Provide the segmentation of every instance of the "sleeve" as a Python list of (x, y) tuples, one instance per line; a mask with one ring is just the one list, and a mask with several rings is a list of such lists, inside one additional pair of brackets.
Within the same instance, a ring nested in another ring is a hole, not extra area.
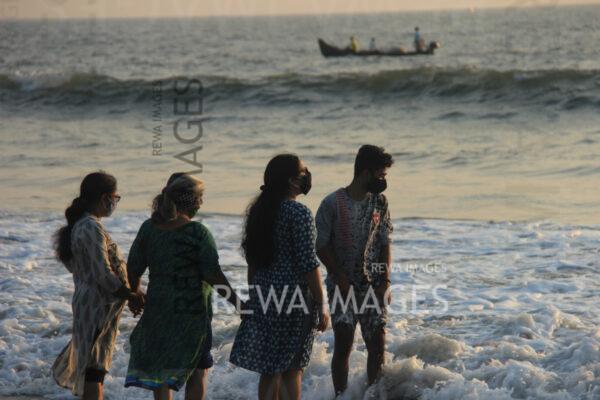
[(300, 274), (301, 273), (307, 273), (318, 267), (320, 264), (317, 258), (315, 249), (316, 231), (314, 221), (310, 211), (306, 206), (300, 205), (293, 215), (291, 231), (293, 236), (293, 251)]
[(335, 203), (331, 202), (331, 197), (327, 196), (321, 203), (316, 215), (316, 226), (317, 232), (316, 245), (316, 249), (320, 249), (326, 246), (330, 242), (331, 238), (335, 213)]
[(202, 225), (201, 228), (201, 236), (200, 259), (199, 257), (200, 263), (201, 273), (204, 278), (209, 277), (214, 277), (221, 271), (217, 249), (213, 236), (209, 230)]
[(143, 245), (146, 227), (146, 222), (140, 228), (134, 240), (129, 252), (128, 256), (127, 265), (127, 269), (130, 276), (141, 277), (144, 273), (147, 267), (147, 263), (144, 251), (144, 245)]
[(103, 291), (112, 294), (122, 287), (124, 284), (111, 269), (109, 259), (107, 239), (100, 224), (94, 221), (86, 227), (86, 231), (89, 240), (84, 244), (87, 248), (89, 256), (89, 262), (90, 272), (92, 280), (98, 284)]
[(393, 223), (392, 225), (389, 209), (387, 200), (385, 196), (383, 196), (383, 205), (382, 210), (381, 221), (379, 225), (378, 233), (380, 237), (382, 245), (388, 245), (391, 241), (391, 237), (393, 230)]

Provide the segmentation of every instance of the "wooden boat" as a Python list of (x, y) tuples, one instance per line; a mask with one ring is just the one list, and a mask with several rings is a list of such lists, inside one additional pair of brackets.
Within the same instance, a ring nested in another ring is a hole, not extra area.
[(318, 42), (321, 53), (325, 57), (361, 56), (363, 57), (370, 56), (406, 56), (429, 55), (433, 55), (435, 50), (440, 47), (439, 43), (435, 41), (430, 42), (429, 46), (425, 49), (421, 51), (406, 51), (400, 48), (399, 49), (379, 50), (361, 50), (354, 52), (348, 47), (344, 48), (340, 48), (329, 44), (319, 38)]

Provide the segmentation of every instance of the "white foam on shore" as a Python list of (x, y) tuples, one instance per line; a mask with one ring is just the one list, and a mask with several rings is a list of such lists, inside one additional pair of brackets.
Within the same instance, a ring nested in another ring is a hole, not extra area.
[[(393, 282), (403, 286), (393, 293), (395, 302), (405, 302), (407, 312), (389, 316), (385, 373), (380, 382), (370, 388), (366, 387), (366, 350), (358, 329), (351, 361), (349, 387), (341, 398), (345, 400), (374, 399), (485, 400), (526, 399), (600, 399), (600, 313), (597, 306), (600, 284), (596, 249), (600, 246), (600, 230), (593, 226), (568, 226), (549, 223), (495, 223), (411, 219), (395, 221), (393, 256), (397, 264), (438, 262), (445, 267), (434, 274), (397, 269), (392, 276)], [(28, 217), (0, 212), (0, 395), (37, 395), (58, 399), (70, 398), (68, 392), (56, 386), (50, 377), (50, 366), (70, 337), (72, 280), (66, 269), (54, 260), (50, 244), (51, 233), (63, 223), (59, 214), (35, 214)], [(215, 365), (209, 376), (208, 399), (255, 399), (258, 375), (235, 367), (228, 362), (232, 341), (239, 323), (238, 316), (218, 314), (213, 320)], [(240, 218), (214, 215), (203, 219), (216, 238), (225, 272), (236, 285), (243, 285), (245, 277), (244, 263), (239, 251)], [(317, 337), (310, 364), (303, 375), (303, 398), (321, 400), (333, 398), (330, 370), (333, 341), (333, 331), (329, 330)], [(137, 321), (126, 311), (123, 316), (112, 368), (106, 380), (106, 399), (142, 399), (152, 396), (144, 390), (123, 388), (128, 359), (128, 336)], [(118, 214), (104, 223), (126, 254), (144, 215), (140, 213)], [(447, 310), (424, 289), (414, 302), (410, 291), (413, 284), (423, 288), (445, 284), (439, 292), (448, 304)]]

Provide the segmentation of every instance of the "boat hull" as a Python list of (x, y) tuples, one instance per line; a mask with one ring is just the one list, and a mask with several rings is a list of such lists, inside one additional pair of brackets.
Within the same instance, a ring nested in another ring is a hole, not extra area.
[(374, 50), (376, 51), (364, 50), (354, 52), (349, 48), (340, 48), (329, 44), (319, 38), (318, 42), (321, 53), (324, 57), (343, 57), (350, 56), (359, 57), (382, 56), (393, 56), (397, 57), (404, 56), (433, 55), (435, 49), (439, 46), (436, 42), (432, 42), (429, 47), (423, 51), (410, 51), (408, 52), (398, 49), (383, 51), (385, 50)]

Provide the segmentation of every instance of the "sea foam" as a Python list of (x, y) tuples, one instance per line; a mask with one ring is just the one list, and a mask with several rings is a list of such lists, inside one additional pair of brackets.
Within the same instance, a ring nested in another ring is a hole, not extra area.
[[(600, 399), (600, 319), (597, 307), (597, 264), (593, 264), (588, 250), (600, 242), (597, 227), (559, 225), (551, 223), (492, 223), (471, 221), (396, 219), (392, 256), (397, 264), (413, 260), (442, 263), (446, 267), (429, 274), (426, 270), (398, 270), (392, 274), (392, 282), (404, 289), (393, 293), (394, 302), (411, 301), (411, 286), (445, 285), (446, 289), (440, 292), (448, 303), (447, 311), (439, 309), (425, 290), (413, 310), (391, 315), (387, 328), (386, 362), (381, 380), (367, 388), (365, 345), (358, 328), (350, 365), (349, 386), (341, 400), (380, 399), (476, 400), (535, 399)], [(71, 335), (71, 298), (73, 291), (72, 276), (53, 257), (50, 236), (64, 222), (59, 214), (37, 213), (29, 216), (0, 212), (0, 395), (30, 394), (56, 399), (71, 398), (67, 391), (56, 386), (50, 376), (50, 366)], [(250, 399), (256, 396), (258, 375), (234, 366), (227, 361), (240, 319), (236, 315), (218, 312), (213, 320), (215, 366), (209, 372), (208, 395), (210, 399)], [(237, 287), (245, 284), (245, 263), (239, 251), (241, 219), (235, 216), (205, 215), (202, 220), (214, 234), (225, 273)], [(333, 398), (330, 368), (334, 333), (329, 329), (316, 338), (310, 363), (303, 376), (303, 398), (325, 400)], [(143, 399), (151, 395), (143, 390), (123, 387), (129, 356), (128, 338), (137, 320), (126, 310), (122, 317), (112, 368), (105, 382), (106, 399)], [(115, 217), (104, 220), (108, 231), (126, 254), (145, 214), (132, 212), (117, 212)], [(182, 393), (177, 393), (175, 399), (182, 399)]]

